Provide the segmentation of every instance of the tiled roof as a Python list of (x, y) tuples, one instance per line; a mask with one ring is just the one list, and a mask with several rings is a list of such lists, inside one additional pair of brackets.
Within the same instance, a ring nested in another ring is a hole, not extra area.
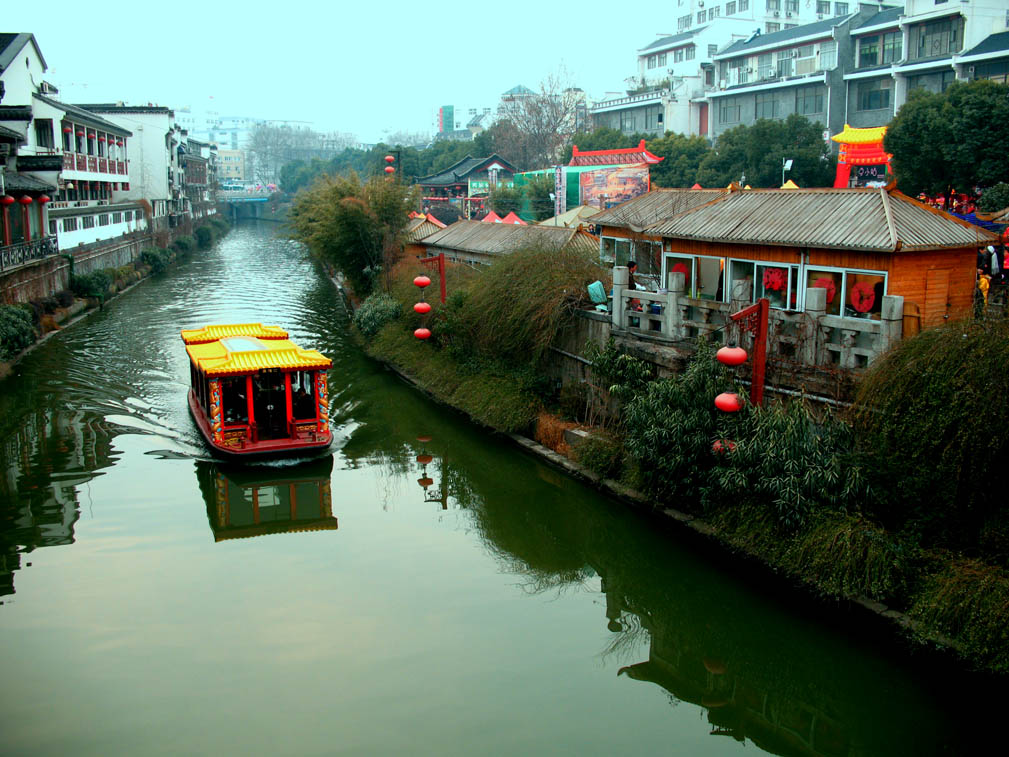
[(770, 33), (762, 33), (745, 40), (741, 40), (720, 51), (717, 57), (721, 58), (728, 55), (740, 54), (752, 49), (769, 45), (784, 45), (793, 40), (822, 33), (826, 36), (832, 28), (846, 20), (848, 16), (839, 16)]
[(419, 215), (409, 221), (405, 230), (405, 234), (407, 242), (414, 243), (423, 239), (441, 229), (446, 228), (445, 224), (429, 214), (427, 216)]
[(0, 33), (0, 72), (5, 70), (28, 42), (32, 43), (41, 62), (44, 70), (47, 69), (47, 65), (36, 40), (33, 34), (29, 33)]
[(707, 27), (703, 26), (692, 30), (661, 38), (640, 49), (639, 52), (643, 53), (647, 51), (670, 47), (682, 42), (686, 41), (697, 35), (701, 31)]
[(516, 172), (513, 165), (496, 154), (487, 157), (477, 158), (467, 156), (440, 173), (416, 179), (416, 183), (423, 185), (436, 185), (440, 186), (464, 183), (469, 175), (477, 171), (481, 166), (492, 161), (496, 161), (513, 173)]
[(730, 243), (890, 252), (972, 247), (990, 243), (996, 236), (977, 227), (920, 203), (894, 190), (857, 188), (847, 189), (746, 190), (732, 192), (720, 199), (649, 227), (645, 233), (680, 239)]
[(32, 111), (30, 105), (0, 105), (0, 121), (30, 121), (32, 118)]
[(7, 141), (22, 142), (26, 141), (26, 138), (18, 132), (7, 127), (0, 125), (0, 141)]
[(886, 8), (868, 18), (852, 31), (857, 33), (858, 29), (876, 26), (886, 24), (897, 24), (900, 16), (905, 12), (903, 4), (900, 6)]
[(56, 186), (52, 185), (28, 175), (25, 174), (8, 172), (4, 174), (4, 183), (5, 189), (8, 193), (19, 192), (48, 192), (57, 190)]
[(607, 209), (592, 217), (592, 223), (598, 226), (608, 226), (628, 229), (639, 232), (645, 228), (721, 197), (728, 193), (727, 189), (655, 189), (613, 208)]
[(118, 125), (104, 119), (92, 112), (78, 106), (61, 102), (36, 93), (33, 97), (65, 112), (73, 121), (89, 125), (120, 136), (131, 137), (133, 133)]
[(609, 150), (585, 151), (579, 151), (577, 145), (573, 145), (572, 157), (568, 165), (574, 166), (597, 165), (631, 165), (640, 163), (655, 164), (665, 159), (653, 154), (647, 150), (645, 141), (643, 138), (636, 148), (629, 148)]
[(536, 93), (523, 85), (518, 85), (503, 93), (502, 97), (510, 97), (524, 95), (535, 95)]
[(531, 248), (564, 249), (576, 248), (591, 252), (598, 250), (598, 242), (593, 236), (579, 230), (560, 227), (529, 225), (524, 226), (500, 223), (487, 223), (471, 220), (463, 220), (455, 223), (423, 240), (423, 244), (433, 247), (488, 254), (507, 254), (518, 250)]
[(234, 336), (245, 336), (266, 339), (284, 339), (288, 338), (288, 332), (277, 326), (266, 326), (261, 323), (247, 323), (245, 324), (210, 325), (198, 329), (182, 330), (181, 335), (185, 344), (197, 344), (206, 343)]
[(1003, 52), (1009, 51), (1009, 31), (1005, 31), (989, 35), (976, 46), (969, 51), (962, 53), (960, 57), (971, 55), (985, 54)]

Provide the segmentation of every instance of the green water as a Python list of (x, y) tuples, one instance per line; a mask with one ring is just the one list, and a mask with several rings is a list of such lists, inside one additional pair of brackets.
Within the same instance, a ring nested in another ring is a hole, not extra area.
[[(349, 339), (335, 292), (296, 245), (273, 237), (276, 226), (240, 225), (216, 248), (140, 285), (31, 352), (0, 387), (0, 670), (0, 752), (7, 754), (606, 754), (817, 754), (832, 755), (965, 753), (985, 744), (996, 701), (982, 682), (952, 675), (933, 656), (892, 643), (887, 634), (862, 630), (839, 613), (796, 609), (786, 593), (761, 591), (764, 580), (567, 477), (429, 401), (363, 355)], [(330, 382), (336, 441), (331, 456), (304, 466), (225, 467), (209, 459), (184, 405), (189, 372), (179, 329), (244, 320), (280, 324), (303, 346), (318, 348), (334, 359)]]

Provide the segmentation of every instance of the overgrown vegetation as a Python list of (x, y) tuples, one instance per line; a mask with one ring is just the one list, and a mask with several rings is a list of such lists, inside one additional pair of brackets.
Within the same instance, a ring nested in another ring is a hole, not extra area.
[(147, 248), (141, 252), (139, 260), (142, 264), (150, 267), (152, 274), (159, 274), (164, 272), (173, 260), (173, 254), (168, 250), (156, 248)]
[(35, 339), (35, 333), (30, 312), (24, 306), (14, 305), (0, 305), (0, 361), (8, 360), (33, 343)]
[(112, 276), (105, 269), (86, 274), (74, 275), (70, 286), (75, 295), (84, 298), (95, 298), (100, 300), (106, 297), (113, 282)]
[(399, 318), (403, 309), (402, 304), (387, 294), (379, 292), (372, 295), (364, 302), (354, 315), (354, 324), (367, 339), (374, 336), (387, 324)]
[(987, 212), (993, 212), (1001, 210), (1009, 206), (1009, 183), (1004, 182), (1000, 182), (982, 192), (977, 204), (978, 211)]

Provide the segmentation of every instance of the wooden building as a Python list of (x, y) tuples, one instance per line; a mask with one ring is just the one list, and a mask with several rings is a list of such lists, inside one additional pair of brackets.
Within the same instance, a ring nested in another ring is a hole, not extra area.
[(642, 229), (644, 237), (661, 239), (660, 281), (667, 282), (669, 272), (685, 273), (687, 296), (701, 300), (744, 302), (767, 297), (774, 309), (804, 310), (807, 288), (821, 287), (827, 290), (826, 315), (879, 320), (883, 295), (896, 295), (904, 298), (904, 316), (916, 317), (924, 328), (969, 315), (972, 306), (978, 248), (996, 242), (996, 235), (889, 188), (856, 188), (852, 189), (734, 190)]
[(409, 221), (405, 230), (405, 239), (404, 250), (406, 255), (413, 256), (421, 256), (425, 255), (425, 249), (421, 243), (423, 239), (447, 226), (431, 214), (412, 213)]

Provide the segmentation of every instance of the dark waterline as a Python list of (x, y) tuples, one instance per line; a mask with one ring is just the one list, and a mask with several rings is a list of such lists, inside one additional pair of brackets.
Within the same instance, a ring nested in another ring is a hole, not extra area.
[[(983, 685), (874, 634), (838, 627), (836, 617), (793, 609), (689, 544), (437, 406), (367, 359), (349, 339), (336, 292), (294, 243), (275, 237), (276, 225), (240, 225), (214, 251), (196, 254), (162, 277), (148, 280), (29, 354), (0, 386), (0, 659), (6, 682), (0, 700), (0, 752), (23, 754), (517, 754), (720, 754), (755, 748), (788, 755), (958, 754), (985, 743), (995, 704)], [(332, 456), (301, 466), (227, 467), (210, 460), (185, 409), (188, 369), (179, 329), (246, 320), (282, 325), (302, 346), (318, 348), (335, 360), (330, 379), (336, 448)]]

